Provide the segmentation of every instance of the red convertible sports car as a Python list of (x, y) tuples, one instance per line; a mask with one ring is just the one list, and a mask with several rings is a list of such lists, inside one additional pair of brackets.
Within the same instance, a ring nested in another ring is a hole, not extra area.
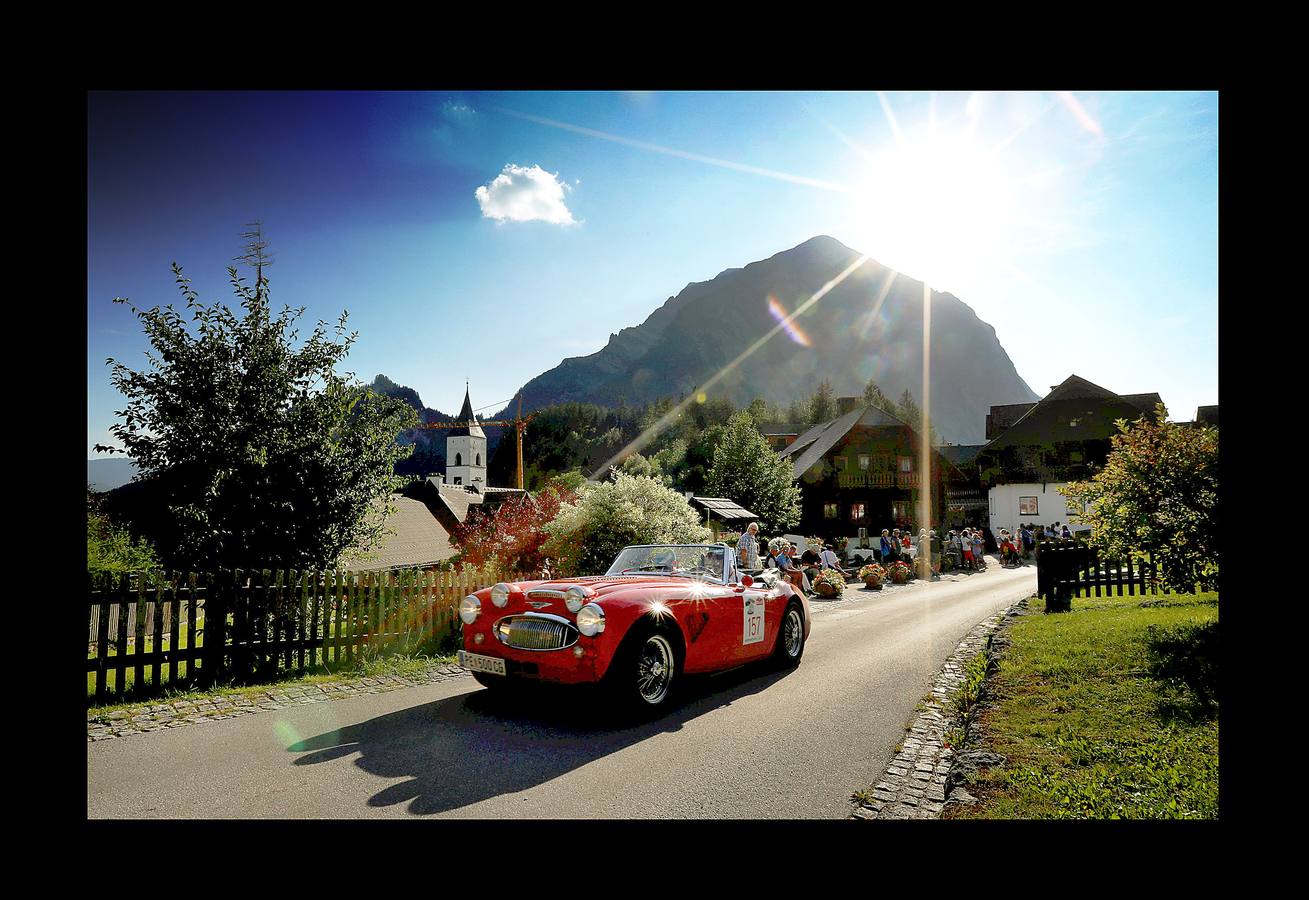
[(770, 658), (790, 668), (799, 663), (811, 625), (807, 599), (770, 569), (756, 576), (740, 572), (734, 555), (725, 544), (702, 545), (641, 545), (624, 547), (604, 576), (497, 584), (462, 599), (463, 646), (458, 661), (489, 689), (530, 681), (606, 685), (625, 706), (648, 711), (663, 709), (683, 675), (715, 672)]

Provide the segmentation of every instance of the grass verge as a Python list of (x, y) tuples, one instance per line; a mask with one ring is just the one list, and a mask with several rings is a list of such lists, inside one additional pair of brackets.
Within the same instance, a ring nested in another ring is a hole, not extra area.
[[(1005, 756), (1006, 764), (982, 770), (968, 789), (979, 803), (946, 807), (947, 818), (1218, 818), (1217, 624), (1219, 596), (1211, 594), (1076, 598), (1071, 613), (1022, 616), (1011, 625), (1010, 644), (988, 689), (988, 701), (975, 716), (985, 748)], [(1032, 612), (1044, 612), (1041, 600), (1033, 599)]]

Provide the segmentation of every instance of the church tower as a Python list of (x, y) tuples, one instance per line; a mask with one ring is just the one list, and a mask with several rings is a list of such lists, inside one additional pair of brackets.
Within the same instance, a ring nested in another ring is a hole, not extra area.
[(473, 412), (467, 387), (462, 409), (456, 419), (456, 426), (447, 431), (446, 452), (445, 484), (470, 486), (483, 494), (487, 484), (487, 443), (486, 438)]

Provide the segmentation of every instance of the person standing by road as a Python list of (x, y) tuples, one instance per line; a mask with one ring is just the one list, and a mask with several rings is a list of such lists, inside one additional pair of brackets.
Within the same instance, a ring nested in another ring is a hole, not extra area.
[(741, 569), (755, 570), (760, 568), (758, 533), (758, 526), (757, 522), (751, 522), (737, 544), (738, 561)]
[(885, 567), (890, 565), (897, 557), (895, 546), (890, 537), (887, 529), (883, 529), (881, 534), (880, 543), (881, 564)]

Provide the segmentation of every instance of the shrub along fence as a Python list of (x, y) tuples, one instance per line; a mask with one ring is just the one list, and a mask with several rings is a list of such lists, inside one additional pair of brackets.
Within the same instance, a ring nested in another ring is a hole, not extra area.
[(1099, 550), (1080, 542), (1041, 541), (1038, 548), (1038, 595), (1045, 600), (1047, 611), (1057, 611), (1071, 608), (1071, 598), (1081, 591), (1100, 596), (1116, 596), (1158, 593), (1158, 579), (1153, 561), (1114, 560), (1102, 559)]
[(151, 573), (89, 576), (88, 649), (88, 693), (96, 702), (159, 691), (165, 686), (204, 689), (220, 683), (274, 679), (283, 674), (352, 664), (359, 655), (409, 651), (439, 641), (457, 632), (459, 599), (497, 580), (522, 580), (524, 576), (466, 569), (458, 572), (443, 571), (364, 572), (228, 571), (211, 574)]

